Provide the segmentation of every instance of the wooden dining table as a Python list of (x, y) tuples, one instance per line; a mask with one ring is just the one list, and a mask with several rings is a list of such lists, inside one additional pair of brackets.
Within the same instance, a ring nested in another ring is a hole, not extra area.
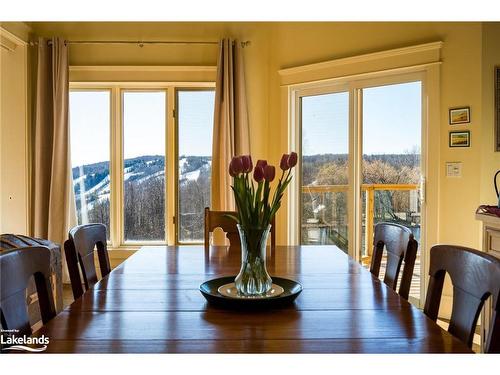
[(47, 352), (58, 353), (471, 353), (470, 349), (436, 324), (335, 246), (291, 246), (268, 249), (267, 267), (270, 274), (295, 280), (302, 284), (303, 290), (292, 305), (268, 310), (229, 310), (209, 305), (200, 292), (198, 287), (205, 281), (222, 276), (237, 275), (240, 265), (240, 253), (224, 247), (214, 247), (207, 254), (202, 246), (157, 246), (141, 248), (35, 334), (50, 337)]

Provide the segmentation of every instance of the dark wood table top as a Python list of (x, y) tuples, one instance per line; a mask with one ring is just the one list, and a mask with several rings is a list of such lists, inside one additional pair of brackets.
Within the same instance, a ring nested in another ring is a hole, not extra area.
[(230, 311), (209, 306), (197, 288), (202, 282), (220, 276), (236, 275), (239, 270), (240, 256), (221, 248), (212, 248), (209, 260), (205, 256), (203, 246), (143, 247), (35, 334), (49, 336), (48, 352), (91, 353), (184, 353), (188, 352), (203, 353), (418, 353), (471, 352), (468, 348), (429, 319), (419, 310), (402, 299), (357, 263), (334, 246), (277, 247), (268, 260), (268, 269), (271, 275), (286, 277), (301, 282), (304, 289), (293, 305), (280, 309), (265, 311)]

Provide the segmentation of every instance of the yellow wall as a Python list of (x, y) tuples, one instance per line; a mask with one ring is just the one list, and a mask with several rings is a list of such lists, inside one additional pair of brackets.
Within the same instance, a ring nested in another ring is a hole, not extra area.
[(483, 125), (482, 142), (481, 169), (481, 203), (493, 204), (497, 203), (497, 199), (493, 185), (493, 177), (496, 171), (500, 169), (500, 152), (494, 152), (494, 67), (500, 67), (500, 23), (485, 23), (483, 26), (483, 43), (482, 66), (482, 121)]
[[(490, 184), (491, 175), (498, 167), (500, 153), (493, 153), (490, 139), (492, 132), (492, 108), (491, 67), (498, 62), (498, 50), (494, 46), (500, 38), (499, 24), (460, 23), (208, 23), (29, 23), (34, 32), (43, 36), (60, 35), (68, 39), (191, 40), (216, 40), (224, 36), (236, 37), (242, 40), (251, 40), (251, 46), (245, 49), (246, 78), (250, 113), (252, 152), (255, 158), (266, 158), (277, 162), (281, 153), (287, 149), (286, 129), (283, 125), (278, 69), (439, 40), (444, 42), (442, 53), (440, 147), (431, 151), (431, 160), (438, 160), (440, 171), (439, 180), (431, 181), (439, 190), (438, 242), (450, 242), (476, 247), (480, 247), (480, 225), (474, 219), (474, 210), (482, 202), (490, 202), (494, 199)], [(213, 46), (147, 46), (140, 48), (134, 45), (110, 46), (72, 45), (70, 49), (70, 63), (76, 65), (216, 65), (217, 48)], [(467, 105), (471, 106), (472, 124), (457, 129), (470, 129), (472, 134), (472, 147), (467, 149), (448, 149), (448, 107)], [(462, 179), (447, 179), (444, 175), (445, 161), (463, 161), (463, 175)], [(278, 242), (283, 243), (286, 238), (286, 209), (282, 208), (279, 221)]]
[(28, 234), (28, 212), (29, 208), (28, 197), (29, 162), (28, 155), (28, 100), (27, 93), (28, 89), (27, 74), (27, 49), (22, 40), (11, 34), (6, 30), (11, 29), (19, 34), (23, 35), (20, 29), (0, 25), (2, 38), (11, 47), (1, 48), (0, 67), (1, 72), (0, 79), (1, 84), (0, 97), (0, 221), (0, 233), (11, 233)]

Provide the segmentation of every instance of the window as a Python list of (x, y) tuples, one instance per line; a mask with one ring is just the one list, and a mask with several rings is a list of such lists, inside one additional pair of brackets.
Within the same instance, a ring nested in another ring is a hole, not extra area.
[(204, 234), (204, 208), (210, 205), (211, 160), (212, 150), (212, 130), (215, 96), (213, 91), (184, 91), (178, 91), (178, 177), (178, 208), (179, 216), (178, 236), (179, 242), (203, 242)]
[(100, 91), (71, 91), (69, 99), (70, 109), (70, 133), (73, 187), (75, 196), (78, 224), (85, 224), (93, 222), (106, 224), (108, 240), (110, 236), (110, 138), (110, 90)]
[(145, 241), (165, 241), (165, 151), (166, 97), (165, 92), (144, 92), (124, 91), (123, 96), (123, 170), (124, 192), (123, 196), (124, 218), (124, 240)]
[(182, 88), (171, 85), (151, 83), (143, 84), (76, 84), (71, 84), (70, 93), (71, 152), (73, 172), (73, 183), (79, 223), (99, 222), (106, 225), (108, 237), (112, 247), (152, 244), (198, 243), (203, 241), (203, 209), (210, 203), (211, 152), (214, 104), (214, 94), (213, 83), (183, 84)]

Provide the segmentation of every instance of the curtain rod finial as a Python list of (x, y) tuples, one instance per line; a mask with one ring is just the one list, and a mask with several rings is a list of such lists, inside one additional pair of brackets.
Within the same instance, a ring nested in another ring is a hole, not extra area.
[(242, 48), (244, 48), (251, 45), (251, 41), (249, 40), (245, 40), (247, 41), (242, 41), (240, 44)]

